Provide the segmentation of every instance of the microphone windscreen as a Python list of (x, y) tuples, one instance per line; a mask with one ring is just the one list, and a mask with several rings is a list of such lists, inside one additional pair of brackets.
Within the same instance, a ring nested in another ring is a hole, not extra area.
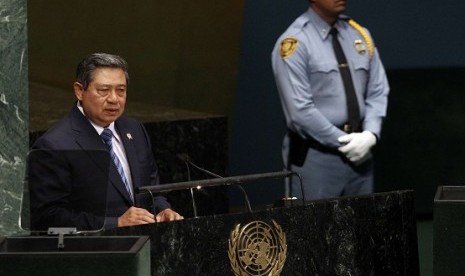
[(190, 159), (188, 155), (184, 153), (179, 153), (181, 154), (177, 154), (176, 157), (180, 160), (184, 162), (189, 162)]

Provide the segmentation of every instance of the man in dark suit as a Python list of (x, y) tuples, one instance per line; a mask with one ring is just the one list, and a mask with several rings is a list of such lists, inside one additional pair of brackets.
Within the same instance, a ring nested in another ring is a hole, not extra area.
[(158, 170), (152, 152), (149, 138), (142, 124), (133, 119), (122, 116), (125, 106), (129, 79), (126, 61), (119, 56), (101, 53), (94, 53), (83, 59), (77, 68), (74, 90), (77, 101), (68, 115), (61, 120), (38, 139), (32, 147), (28, 167), (28, 175), (31, 204), (31, 228), (45, 230), (49, 227), (76, 227), (80, 229), (96, 229), (129, 226), (182, 219), (183, 217), (171, 209), (165, 197), (159, 195), (139, 194), (135, 193), (137, 186), (159, 185)]

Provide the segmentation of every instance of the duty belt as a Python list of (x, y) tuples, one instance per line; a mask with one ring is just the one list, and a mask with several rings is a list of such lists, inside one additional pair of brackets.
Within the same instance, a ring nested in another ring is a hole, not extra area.
[(342, 127), (337, 127), (340, 129), (345, 132), (349, 134), (353, 132), (357, 132), (360, 131), (359, 129), (358, 131), (353, 129), (353, 128), (349, 123), (345, 123)]
[(309, 148), (312, 148), (321, 152), (334, 154), (339, 155), (341, 154), (337, 149), (326, 146), (320, 143), (314, 139), (310, 137), (308, 137), (305, 139), (301, 137), (296, 133), (288, 129), (288, 135), (290, 140), (289, 143), (289, 152), (288, 159), (289, 163), (301, 167), (305, 161)]
[[(328, 153), (338, 155), (344, 157), (344, 155), (336, 148), (329, 147), (322, 144), (313, 138), (311, 137), (303, 138), (292, 130), (288, 129), (288, 135), (290, 139), (288, 161), (293, 164), (298, 166), (302, 166), (305, 160), (309, 148), (312, 148), (316, 150), (324, 153)], [(352, 126), (348, 123), (344, 123), (341, 127), (337, 126), (341, 130), (349, 134), (361, 130), (354, 130)]]

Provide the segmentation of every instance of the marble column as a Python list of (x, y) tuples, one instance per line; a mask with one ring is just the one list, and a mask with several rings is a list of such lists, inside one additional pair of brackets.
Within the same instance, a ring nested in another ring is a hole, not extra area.
[(18, 221), (25, 168), (25, 161), (28, 149), (28, 64), (27, 41), (27, 0), (1, 0), (0, 5), (0, 120), (0, 236), (7, 236), (19, 233)]

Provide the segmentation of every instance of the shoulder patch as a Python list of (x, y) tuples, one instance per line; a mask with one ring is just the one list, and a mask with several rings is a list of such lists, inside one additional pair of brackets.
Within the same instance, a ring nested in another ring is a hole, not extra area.
[(299, 43), (297, 39), (293, 37), (287, 37), (281, 42), (280, 53), (281, 57), (285, 59), (293, 55), (297, 48)]

